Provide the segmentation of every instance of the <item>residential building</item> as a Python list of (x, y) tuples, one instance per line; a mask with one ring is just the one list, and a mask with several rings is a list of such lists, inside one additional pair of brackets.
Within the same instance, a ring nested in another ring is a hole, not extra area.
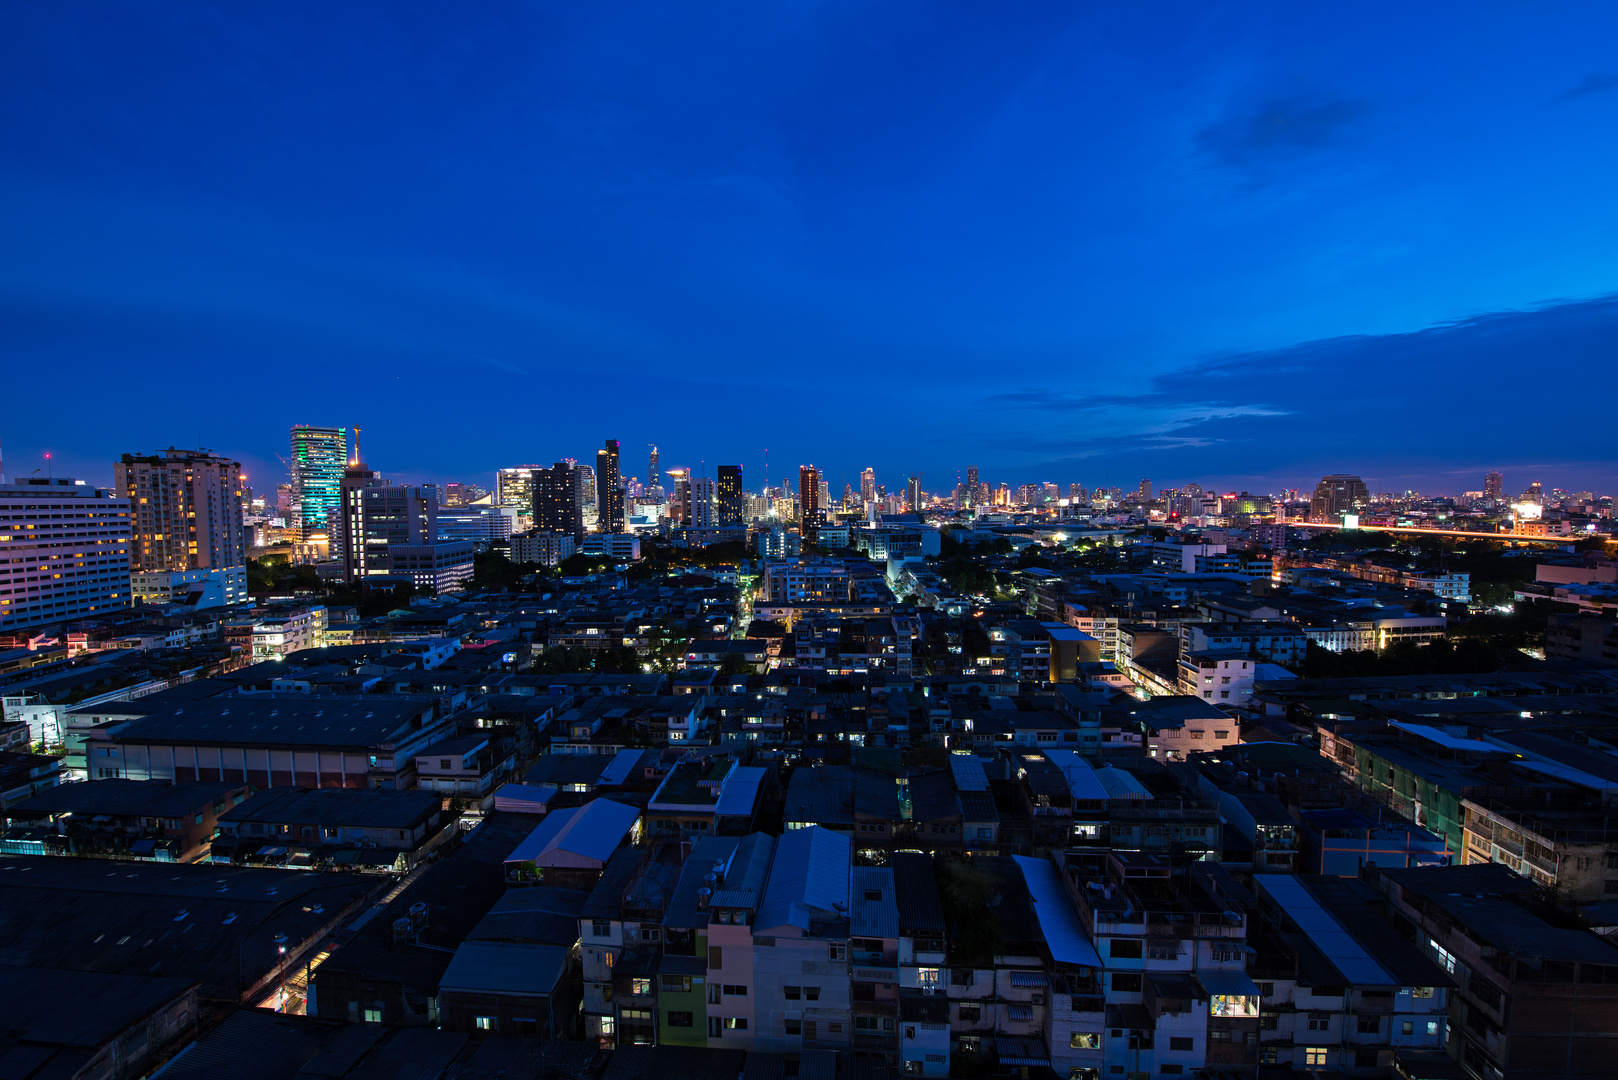
[(131, 517), (130, 562), (138, 601), (170, 601), (178, 584), (172, 577), (209, 569), (218, 572), (217, 584), (223, 596), (219, 603), (234, 604), (246, 600), (241, 464), (204, 450), (182, 451), (172, 447), (164, 455), (123, 455), (114, 465), (114, 488), (129, 502)]
[(640, 537), (631, 533), (601, 533), (587, 534), (580, 550), (583, 555), (633, 561), (639, 560), (641, 556)]
[(495, 502), (498, 506), (528, 508), (532, 507), (534, 499), (534, 474), (540, 467), (535, 464), (498, 469), (496, 481)]
[(608, 439), (603, 450), (597, 451), (597, 461), (595, 473), (598, 508), (598, 529), (606, 533), (622, 533), (625, 527), (624, 492), (620, 473), (619, 440)]
[(109, 489), (93, 488), (73, 479), (28, 477), (0, 485), (0, 631), (12, 631), (42, 624), (107, 614), (131, 603), (130, 562), (131, 512), (128, 500)]
[(1314, 523), (1342, 525), (1344, 516), (1356, 514), (1371, 503), (1370, 493), (1359, 476), (1348, 474), (1330, 474), (1317, 483), (1310, 505), (1310, 521)]
[(733, 930), (737, 912), (750, 916), (747, 950), (753, 961), (751, 973), (734, 968), (727, 949), (723, 966), (713, 964), (713, 948), (725, 923), (726, 907), (717, 891), (710, 906), (719, 911), (719, 926), (709, 925), (710, 1045), (729, 1045), (731, 1004), (751, 1000), (751, 1048), (776, 1054), (849, 1047), (853, 1019), (850, 983), (852, 842), (848, 835), (812, 826), (783, 834), (778, 840), (760, 900), (731, 910)]
[(1206, 701), (1243, 706), (1250, 700), (1259, 663), (1246, 652), (1225, 649), (1183, 653), (1179, 660), (1179, 692), (1183, 695), (1202, 698)]
[(821, 501), (822, 478), (819, 470), (813, 464), (799, 468), (799, 525), (803, 543), (812, 547), (818, 543), (818, 532), (825, 522), (827, 509)]
[(575, 539), (572, 533), (536, 529), (510, 538), (510, 560), (517, 564), (532, 563), (554, 568), (575, 552)]
[(558, 461), (550, 469), (534, 469), (533, 474), (533, 522), (536, 530), (573, 536), (576, 542), (584, 537), (584, 527), (577, 490), (578, 480), (576, 467), (570, 461)]
[(325, 606), (317, 606), (283, 611), (272, 611), (252, 624), (252, 654), (255, 661), (283, 659), (300, 650), (325, 647), (328, 616)]
[(745, 503), (741, 465), (719, 465), (717, 469), (717, 523), (720, 528), (740, 526), (746, 524)]
[(273, 786), (218, 814), (218, 838), (211, 843), (211, 862), (313, 869), (327, 867), (357, 869), (370, 867), (402, 872), (413, 868), (444, 836), (443, 799), (429, 791), (317, 789)]
[(219, 815), (248, 798), (251, 788), (241, 782), (177, 783), (161, 780), (109, 779), (53, 786), (5, 808), (6, 835), (0, 849), (13, 854), (70, 854), (186, 862), (207, 858)]

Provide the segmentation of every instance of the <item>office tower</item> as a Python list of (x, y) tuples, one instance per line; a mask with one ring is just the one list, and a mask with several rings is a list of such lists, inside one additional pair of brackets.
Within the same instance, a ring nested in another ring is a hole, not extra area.
[(825, 508), (820, 501), (821, 485), (820, 471), (812, 465), (800, 466), (799, 475), (799, 502), (800, 532), (803, 544), (810, 545), (817, 543), (820, 529), (824, 521)]
[(368, 575), (387, 573), (392, 569), (390, 548), (408, 545), (428, 545), (436, 542), (438, 529), (439, 493), (435, 485), (375, 485), (361, 489), (363, 523), (364, 573)]
[(1137, 491), (1137, 496), (1140, 502), (1150, 502), (1153, 497), (1153, 482), (1149, 479), (1142, 479), (1139, 483)]
[(0, 632), (105, 613), (128, 607), (131, 601), (130, 566), (131, 511), (129, 501), (111, 489), (93, 488), (71, 478), (26, 477), (0, 485)]
[(973, 466), (967, 468), (966, 485), (969, 500), (975, 501), (977, 492), (979, 487), (980, 477), (979, 467)]
[(652, 444), (650, 450), (647, 486), (659, 485), (659, 451), (656, 445)]
[(302, 540), (309, 540), (317, 534), (329, 536), (339, 511), (341, 481), (347, 464), (346, 429), (295, 425), (291, 428), (291, 523)]
[(605, 533), (623, 533), (625, 526), (623, 492), (620, 480), (619, 455), (619, 440), (610, 439), (605, 442), (604, 449), (597, 451), (596, 482), (599, 530)]
[(1527, 490), (1523, 495), (1521, 499), (1522, 502), (1543, 506), (1544, 504), (1544, 497), (1542, 483), (1535, 482), (1530, 484)]
[(1369, 491), (1360, 477), (1348, 474), (1332, 474), (1323, 478), (1316, 486), (1311, 502), (1310, 521), (1319, 524), (1340, 524), (1343, 515), (1356, 513), (1371, 502)]
[(342, 560), (345, 580), (352, 584), (368, 574), (365, 546), (365, 511), (364, 490), (381, 485), (381, 475), (364, 463), (361, 455), (358, 428), (356, 430), (353, 452), (340, 484), (341, 510), (338, 519), (338, 528), (333, 538), (334, 549), (332, 554)]
[(496, 504), (502, 506), (531, 507), (533, 502), (533, 471), (540, 467), (533, 464), (499, 469), (497, 473)]
[(710, 478), (704, 477), (693, 477), (688, 480), (685, 526), (692, 529), (710, 529), (714, 527), (715, 482)]
[(141, 456), (125, 453), (114, 465), (114, 489), (129, 501), (132, 519), (130, 562), (132, 572), (148, 572), (243, 567), (241, 476), (240, 463), (204, 450), (182, 451), (172, 447), (163, 454)]
[(722, 465), (717, 467), (718, 480), (717, 491), (718, 509), (717, 520), (719, 527), (731, 527), (740, 526), (745, 523), (745, 499), (743, 490), (742, 465)]
[(913, 512), (920, 512), (922, 508), (922, 495), (919, 476), (909, 476), (907, 480), (907, 502), (909, 509)]
[(579, 505), (577, 470), (568, 460), (557, 461), (551, 468), (537, 468), (533, 470), (533, 520), (535, 528), (542, 531), (563, 533), (574, 537), (575, 542), (581, 541), (584, 534), (583, 520)]
[(1503, 501), (1503, 475), (1498, 471), (1491, 471), (1486, 474), (1483, 489), (1483, 497), (1488, 500)]
[(868, 467), (861, 472), (861, 498), (863, 502), (869, 503), (877, 499), (877, 488), (874, 469)]

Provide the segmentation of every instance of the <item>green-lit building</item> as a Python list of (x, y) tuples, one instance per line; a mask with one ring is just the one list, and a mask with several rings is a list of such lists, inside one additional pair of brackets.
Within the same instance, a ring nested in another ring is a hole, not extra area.
[(291, 479), (294, 522), (301, 538), (306, 540), (317, 533), (329, 536), (338, 528), (341, 503), (341, 487), (347, 463), (346, 428), (315, 427), (307, 425), (294, 425), (291, 429)]

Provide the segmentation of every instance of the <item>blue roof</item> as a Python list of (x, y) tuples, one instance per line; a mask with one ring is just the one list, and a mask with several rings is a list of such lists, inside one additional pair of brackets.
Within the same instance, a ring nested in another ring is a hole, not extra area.
[(1021, 856), (1013, 856), (1023, 873), (1042, 935), (1055, 961), (1101, 968), (1101, 959), (1079, 920), (1064, 889), (1056, 868), (1050, 861)]
[(507, 858), (506, 862), (534, 862), (540, 865), (552, 865), (551, 857), (562, 852), (605, 864), (637, 821), (640, 812), (634, 807), (604, 799), (597, 799), (581, 807), (552, 811)]
[(1044, 756), (1061, 771), (1067, 783), (1071, 796), (1074, 800), (1105, 801), (1110, 797), (1109, 790), (1097, 776), (1095, 771), (1085, 759), (1075, 751), (1056, 748), (1043, 749)]
[(789, 925), (808, 930), (812, 918), (846, 917), (849, 911), (852, 839), (844, 834), (816, 826), (786, 832), (777, 840), (775, 855), (755, 924), (758, 933)]

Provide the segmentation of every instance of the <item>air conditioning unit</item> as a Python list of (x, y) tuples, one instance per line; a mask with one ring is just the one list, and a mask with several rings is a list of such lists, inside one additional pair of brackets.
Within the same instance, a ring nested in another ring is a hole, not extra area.
[(1036, 994), (1031, 996), (1031, 1004), (1038, 1006), (1044, 1005), (1045, 1001), (1045, 995), (1041, 994)]
[(931, 996), (935, 994), (935, 988), (931, 986), (924, 986), (922, 989), (922, 995)]

